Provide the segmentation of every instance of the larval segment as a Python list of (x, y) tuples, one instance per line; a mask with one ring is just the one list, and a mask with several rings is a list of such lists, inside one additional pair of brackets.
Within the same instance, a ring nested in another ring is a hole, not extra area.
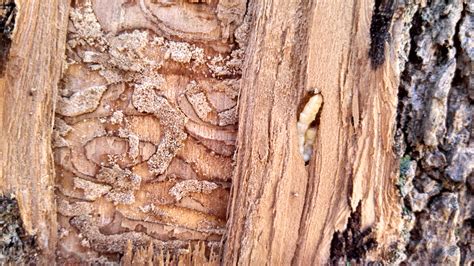
[(303, 157), (305, 162), (309, 160), (312, 152), (310, 147), (314, 141), (316, 131), (312, 129), (308, 133), (310, 125), (315, 119), (318, 113), (323, 101), (321, 94), (316, 94), (309, 99), (303, 110), (300, 114), (298, 124), (297, 122), (297, 127), (299, 146), (299, 150)]

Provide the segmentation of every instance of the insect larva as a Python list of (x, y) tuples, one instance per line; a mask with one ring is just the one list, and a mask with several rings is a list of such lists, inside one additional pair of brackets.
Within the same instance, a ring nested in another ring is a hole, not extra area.
[(316, 134), (317, 132), (316, 128), (308, 128), (308, 130), (306, 132), (304, 145), (303, 158), (305, 162), (309, 161), (309, 160), (311, 157), (313, 149), (313, 144), (316, 138)]
[[(312, 146), (313, 141), (309, 142), (310, 139), (314, 140), (316, 131), (312, 131), (308, 132), (309, 126), (315, 119), (318, 113), (322, 103), (323, 99), (320, 94), (316, 94), (309, 99), (303, 110), (300, 114), (298, 123), (297, 124), (298, 139), (299, 143), (299, 148), (300, 152), (304, 158), (305, 162), (309, 160), (310, 158)], [(305, 146), (309, 145), (311, 144), (310, 151), (305, 152)], [(308, 142), (308, 145), (304, 144)]]

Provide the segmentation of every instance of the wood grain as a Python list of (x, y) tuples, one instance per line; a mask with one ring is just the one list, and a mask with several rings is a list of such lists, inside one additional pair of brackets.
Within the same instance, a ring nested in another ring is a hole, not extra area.
[(54, 176), (51, 146), (51, 139), (54, 103), (57, 91), (57, 85), (61, 72), (64, 52), (68, 9), (69, 5), (68, 1), (17, 1), (18, 13), (10, 50), (4, 76), (0, 78), (0, 96), (2, 104), (2, 168), (0, 183), (0, 192), (5, 193), (12, 193), (17, 197), (24, 226), (28, 233), (36, 235), (40, 248), (44, 250), (44, 258), (53, 256), (56, 243), (57, 226), (54, 193)]
[[(239, 126), (237, 163), (233, 179), (233, 187), (224, 264), (283, 264), (310, 265), (328, 263), (331, 243), (335, 231), (344, 231), (349, 216), (362, 203), (362, 231), (371, 228), (381, 249), (376, 252), (384, 252), (390, 241), (387, 236), (396, 237), (399, 213), (398, 196), (394, 186), (397, 173), (396, 161), (391, 149), (392, 145), (397, 95), (397, 81), (389, 62), (376, 70), (371, 69), (368, 56), (370, 19), (374, 2), (318, 1), (308, 6), (296, 1), (267, 1), (263, 3), (252, 3), (255, 19), (248, 49), (239, 104)], [(315, 88), (320, 90), (324, 100), (316, 138), (315, 151), (307, 168), (297, 151), (296, 116), (300, 100)]]
[(300, 218), (302, 214), (308, 178), (303, 159), (299, 152), (296, 124), (298, 103), (303, 94), (304, 86), (298, 75), (304, 73), (305, 55), (305, 39), (304, 22), (308, 14), (308, 2), (294, 1), (254, 1), (250, 7), (254, 19), (246, 56), (239, 103), (239, 124), (237, 162), (233, 178), (232, 199), (228, 224), (226, 248), (223, 256), (224, 264), (286, 265), (290, 264), (297, 245)]
[(303, 264), (316, 261), (323, 262), (329, 257), (330, 243), (335, 230), (344, 231), (349, 214), (355, 211), (359, 203), (362, 205), (362, 231), (372, 227), (377, 229), (376, 236), (381, 247), (386, 249), (384, 235), (390, 235), (390, 225), (398, 224), (393, 219), (399, 216), (398, 199), (395, 183), (397, 175), (397, 164), (392, 150), (397, 98), (396, 76), (391, 67), (391, 62), (376, 70), (371, 68), (368, 56), (370, 19), (373, 5), (373, 1), (362, 1), (349, 4), (343, 0), (329, 3), (318, 3), (315, 7), (310, 35), (307, 77), (308, 86), (320, 88), (325, 99), (325, 103), (321, 113), (316, 149), (316, 160), (310, 165), (309, 190), (310, 195), (307, 199), (299, 252), (296, 256), (298, 262)]

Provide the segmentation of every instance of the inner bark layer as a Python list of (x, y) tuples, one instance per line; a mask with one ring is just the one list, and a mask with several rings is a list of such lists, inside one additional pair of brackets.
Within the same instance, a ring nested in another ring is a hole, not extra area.
[(245, 44), (245, 26), (241, 26), (245, 10), (245, 2), (211, 1), (204, 2), (184, 1), (169, 3), (150, 1), (88, 1), (75, 1), (71, 9), (67, 42), (66, 69), (60, 83), (54, 127), (53, 144), (56, 172), (59, 231), (58, 260), (68, 262), (95, 262), (118, 261), (124, 253), (147, 248), (177, 256), (193, 252), (190, 248), (202, 242), (206, 251), (218, 252), (222, 235), (225, 231), (226, 211), (233, 167), (232, 159), (235, 144), (237, 125), (237, 103), (242, 55)]

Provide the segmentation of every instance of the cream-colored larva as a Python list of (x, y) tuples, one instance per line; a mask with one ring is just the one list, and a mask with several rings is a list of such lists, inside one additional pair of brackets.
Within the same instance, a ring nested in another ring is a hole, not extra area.
[(316, 129), (309, 129), (310, 124), (314, 121), (318, 113), (322, 103), (323, 99), (320, 94), (316, 94), (309, 99), (303, 110), (300, 114), (298, 124), (297, 122), (297, 127), (300, 153), (302, 154), (304, 161), (309, 161), (312, 151), (312, 144), (315, 138), (316, 134)]
[(308, 128), (308, 129), (305, 136), (303, 154), (303, 158), (305, 162), (309, 161), (311, 157), (313, 149), (313, 144), (316, 138), (316, 134), (317, 132), (316, 128)]

